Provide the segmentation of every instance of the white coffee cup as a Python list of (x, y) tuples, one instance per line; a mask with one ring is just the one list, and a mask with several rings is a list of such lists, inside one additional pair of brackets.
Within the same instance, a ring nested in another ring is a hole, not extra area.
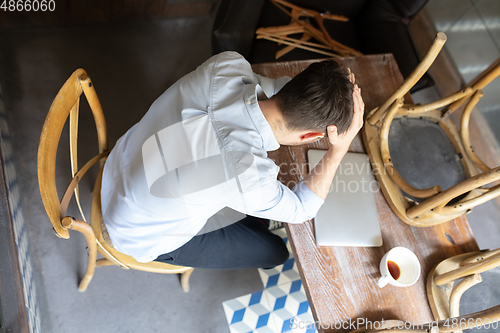
[[(405, 287), (413, 285), (420, 277), (420, 264), (416, 255), (410, 250), (404, 247), (395, 247), (385, 254), (380, 263), (380, 267), (381, 277), (377, 283), (380, 288), (382, 288), (388, 284), (399, 287)], [(400, 276), (393, 277), (390, 272), (388, 262), (393, 262), (389, 264), (395, 268), (396, 276), (399, 267)], [(397, 264), (396, 268), (393, 263)]]

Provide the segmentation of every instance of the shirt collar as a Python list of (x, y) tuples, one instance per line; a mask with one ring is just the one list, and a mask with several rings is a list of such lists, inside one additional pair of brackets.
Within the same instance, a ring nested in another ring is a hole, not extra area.
[(272, 97), (276, 92), (275, 91), (275, 80), (263, 76), (259, 76), (259, 79), (260, 83), (256, 85), (256, 93), (258, 94), (263, 92), (266, 96), (268, 98)]
[(251, 118), (257, 130), (261, 136), (263, 141), (263, 146), (264, 150), (269, 151), (273, 151), (278, 149), (280, 145), (276, 139), (273, 132), (271, 127), (259, 106), (257, 98), (258, 95), (263, 92), (266, 93), (258, 83), (255, 88), (255, 94), (252, 94), (246, 101), (248, 111)]

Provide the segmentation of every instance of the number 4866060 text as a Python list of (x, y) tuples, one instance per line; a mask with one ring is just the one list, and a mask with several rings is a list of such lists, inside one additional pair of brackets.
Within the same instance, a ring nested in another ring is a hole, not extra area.
[(0, 6), (0, 9), (6, 11), (38, 11), (54, 11), (56, 5), (54, 0), (4, 0)]

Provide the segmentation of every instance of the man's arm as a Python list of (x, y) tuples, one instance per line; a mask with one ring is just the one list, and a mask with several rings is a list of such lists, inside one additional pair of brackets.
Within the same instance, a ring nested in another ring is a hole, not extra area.
[(323, 200), (326, 198), (337, 169), (342, 159), (347, 152), (352, 141), (363, 125), (364, 105), (361, 95), (361, 91), (359, 87), (355, 85), (353, 93), (354, 109), (353, 120), (348, 130), (341, 134), (337, 133), (337, 128), (333, 125), (328, 126), (328, 137), (331, 144), (329, 149), (320, 162), (311, 170), (309, 174), (304, 177), (304, 182), (310, 190)]
[(324, 201), (316, 195), (304, 185), (303, 181), (300, 181), (292, 190), (277, 180), (273, 182), (270, 182), (233, 200), (227, 206), (240, 212), (253, 216), (290, 223), (301, 223), (314, 217)]

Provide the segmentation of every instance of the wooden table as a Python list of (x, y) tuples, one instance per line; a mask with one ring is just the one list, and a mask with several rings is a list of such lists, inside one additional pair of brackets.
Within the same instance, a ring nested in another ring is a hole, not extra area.
[[(374, 321), (394, 319), (406, 321), (419, 321), (424, 323), (434, 320), (428, 304), (425, 285), (427, 275), (431, 268), (443, 259), (457, 254), (479, 250), (466, 218), (462, 217), (434, 227), (424, 228), (411, 227), (398, 219), (389, 207), (381, 192), (375, 194), (384, 244), (379, 248), (333, 247), (318, 247), (315, 242), (313, 220), (300, 224), (287, 224), (286, 228), (314, 318), (327, 328), (322, 332), (347, 332), (354, 329), (335, 329), (335, 325), (344, 321), (355, 321), (359, 318)], [(351, 69), (361, 90), (366, 107), (366, 113), (383, 103), (404, 80), (392, 55), (385, 54), (346, 58), (341, 58), (341, 62)], [(421, 277), (417, 283), (408, 288), (399, 288), (389, 285), (381, 289), (375, 284), (379, 276), (379, 263), (384, 253), (396, 246), (404, 246), (415, 252), (422, 265)], [(280, 166), (279, 180), (291, 188), (307, 173), (306, 156), (308, 149), (328, 149), (327, 138), (315, 143), (301, 146), (284, 146), (268, 155)], [(303, 70), (311, 63), (318, 60), (310, 60), (252, 65), (255, 73), (274, 78), (286, 75), (292, 77)], [(360, 135), (351, 143), (350, 152), (365, 152)]]

